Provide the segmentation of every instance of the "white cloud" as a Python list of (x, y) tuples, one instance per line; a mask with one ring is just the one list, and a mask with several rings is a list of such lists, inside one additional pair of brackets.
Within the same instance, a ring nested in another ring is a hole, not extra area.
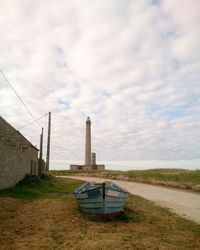
[[(177, 0), (149, 1), (145, 0), (129, 1), (118, 0), (101, 1), (97, 0), (93, 1), (24, 1), (0, 0), (0, 31), (2, 35), (0, 42), (0, 67), (33, 113), (37, 117), (52, 110), (52, 167), (72, 161), (82, 161), (84, 157), (84, 124), (86, 116), (90, 115), (93, 123), (93, 147), (97, 154), (97, 158), (102, 161), (132, 161), (137, 160), (144, 161), (169, 160), (194, 162), (192, 160), (200, 159), (200, 130), (199, 126), (200, 118), (199, 105), (200, 89), (199, 78), (200, 63), (199, 44), (200, 32), (199, 28), (200, 18), (200, 5), (198, 0), (186, 1)], [(17, 128), (31, 121), (31, 119), (0, 75), (0, 114), (9, 122)], [(35, 124), (22, 130), (25, 136), (38, 145), (40, 129)], [(47, 119), (42, 119), (40, 123), (47, 129)]]

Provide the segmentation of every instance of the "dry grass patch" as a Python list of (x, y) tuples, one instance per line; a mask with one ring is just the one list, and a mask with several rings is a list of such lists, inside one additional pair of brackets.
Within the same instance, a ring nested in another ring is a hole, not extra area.
[[(0, 197), (0, 250), (18, 249), (22, 250), (29, 249), (62, 249), (82, 250), (91, 249), (91, 250), (134, 249), (200, 249), (200, 226), (186, 220), (178, 217), (167, 210), (153, 204), (137, 196), (130, 196), (126, 207), (125, 216), (120, 219), (112, 219), (108, 221), (95, 221), (93, 217), (86, 216), (78, 211), (74, 198), (70, 198), (57, 195), (57, 198), (34, 199), (34, 200), (18, 198)], [(64, 180), (67, 188), (69, 180)], [(80, 184), (77, 180), (74, 187)]]

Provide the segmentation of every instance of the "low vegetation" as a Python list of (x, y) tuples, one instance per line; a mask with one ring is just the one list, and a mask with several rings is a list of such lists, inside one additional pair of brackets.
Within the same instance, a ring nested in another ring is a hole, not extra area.
[(81, 213), (77, 208), (76, 202), (73, 195), (73, 190), (83, 182), (71, 179), (56, 178), (49, 176), (44, 176), (41, 178), (27, 178), (14, 187), (0, 192), (0, 250), (17, 249), (23, 250), (28, 249), (73, 249), (81, 250), (88, 249), (94, 250), (106, 249), (166, 249), (200, 249), (200, 226), (194, 223), (179, 217), (167, 210), (155, 205), (151, 202), (137, 196), (129, 196), (126, 206), (124, 215), (122, 217), (104, 221), (95, 218)]
[(55, 175), (83, 175), (99, 177), (106, 178), (133, 181), (137, 182), (148, 183), (158, 185), (169, 186), (175, 188), (189, 189), (200, 193), (200, 170), (196, 170), (174, 169), (151, 169), (149, 170), (142, 170), (120, 171), (114, 171), (110, 170), (102, 171), (69, 171), (71, 170), (65, 171), (51, 171)]
[(17, 198), (34, 199), (55, 198), (62, 196), (72, 196), (73, 191), (74, 189), (74, 185), (82, 182), (71, 179), (67, 182), (67, 187), (66, 185), (66, 181), (62, 179), (57, 179), (50, 175), (45, 175), (45, 174), (40, 177), (34, 176), (30, 176), (28, 175), (14, 187), (13, 187), (0, 191), (0, 196)]

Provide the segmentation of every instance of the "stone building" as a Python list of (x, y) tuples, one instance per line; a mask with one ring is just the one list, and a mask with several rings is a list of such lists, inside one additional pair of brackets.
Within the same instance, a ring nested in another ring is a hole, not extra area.
[(34, 146), (18, 131), (8, 123), (0, 116), (0, 189), (7, 188), (14, 185), (25, 177), (26, 174), (38, 175), (38, 149)]
[(70, 165), (70, 170), (105, 170), (105, 165), (96, 164), (96, 153), (91, 153), (91, 124), (90, 117), (87, 117), (86, 124), (86, 129), (85, 146), (85, 164), (83, 165)]

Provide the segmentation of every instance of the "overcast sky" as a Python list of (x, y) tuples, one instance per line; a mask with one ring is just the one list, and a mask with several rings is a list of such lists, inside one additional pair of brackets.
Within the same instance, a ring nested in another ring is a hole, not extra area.
[[(49, 0), (0, 0), (0, 68), (7, 77), (36, 118), (50, 111), (52, 112), (52, 131), (51, 168), (67, 168), (69, 163), (84, 163), (85, 120), (87, 116), (91, 116), (92, 126), (92, 151), (96, 152), (98, 162), (106, 163), (107, 167), (126, 169), (141, 167), (164, 167), (168, 166), (200, 168), (200, 0), (84, 0), (80, 1), (64, 0), (57, 1)], [(0, 74), (0, 115), (15, 127), (16, 129), (32, 121), (30, 117), (2, 76)], [(37, 123), (20, 130), (34, 145), (39, 145), (40, 128)], [(41, 125), (45, 127), (45, 142), (47, 129), (47, 116), (39, 121)]]

